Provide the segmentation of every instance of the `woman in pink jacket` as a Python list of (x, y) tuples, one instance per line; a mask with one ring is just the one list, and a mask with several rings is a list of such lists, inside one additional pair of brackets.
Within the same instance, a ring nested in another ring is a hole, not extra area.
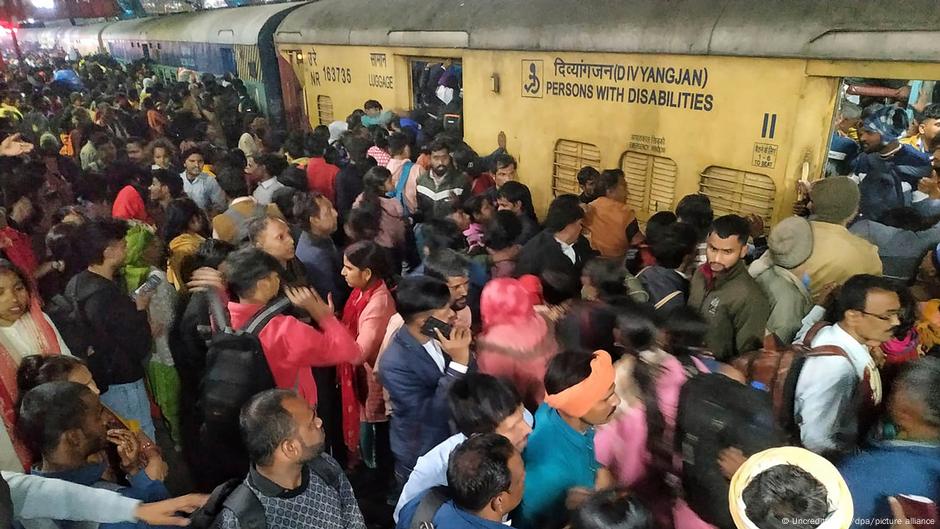
[(544, 399), (545, 393), (543, 380), (548, 363), (558, 350), (553, 329), (545, 318), (536, 313), (529, 292), (517, 278), (496, 278), (487, 283), (482, 292), (480, 304), (483, 329), (477, 344), (477, 365), (480, 372), (510, 379), (522, 396), (526, 408), (533, 412)]
[(386, 249), (372, 241), (362, 241), (351, 245), (344, 251), (342, 274), (348, 284), (353, 290), (344, 308), (342, 320), (356, 340), (363, 354), (357, 362), (338, 365), (338, 376), (341, 388), (343, 409), (343, 433), (349, 456), (350, 467), (359, 460), (360, 435), (364, 436), (362, 454), (367, 464), (372, 468), (388, 466), (389, 472), (393, 463), (389, 442), (388, 422), (382, 388), (373, 373), (376, 360), (389, 320), (396, 312), (394, 301), (386, 283), (392, 270), (388, 253)]

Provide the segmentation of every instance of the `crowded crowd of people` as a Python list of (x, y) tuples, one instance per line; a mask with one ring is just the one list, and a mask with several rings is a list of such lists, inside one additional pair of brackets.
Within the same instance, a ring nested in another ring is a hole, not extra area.
[(536, 208), (503, 132), (481, 154), (462, 140), (460, 129), (426, 112), (394, 113), (371, 99), (344, 120), (290, 133), (261, 115), (239, 79), (182, 72), (174, 82), (159, 78), (143, 63), (120, 65), (103, 55), (74, 61), (42, 56), (3, 72), (0, 155), (0, 413), (0, 464), (9, 498), (0, 493), (0, 513), (22, 528), (64, 528), (82, 520), (118, 527), (191, 524), (196, 527), (339, 528), (390, 527), (580, 529), (923, 527), (935, 522), (940, 485), (940, 180), (940, 103), (912, 108), (888, 98), (841, 104), (825, 176), (802, 186), (794, 214), (772, 225), (745, 212), (716, 215), (706, 194), (685, 195), (671, 210), (638, 219), (623, 170), (584, 166), (577, 174), (581, 195), (558, 194), (543, 212)]

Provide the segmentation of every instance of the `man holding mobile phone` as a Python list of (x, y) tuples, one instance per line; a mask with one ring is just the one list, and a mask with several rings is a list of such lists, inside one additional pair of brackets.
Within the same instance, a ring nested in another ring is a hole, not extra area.
[(470, 350), (471, 334), (468, 327), (454, 324), (456, 318), (451, 303), (451, 294), (447, 284), (439, 280), (423, 276), (403, 278), (395, 294), (397, 308), (405, 324), (395, 333), (377, 366), (378, 378), (389, 394), (392, 405), (390, 441), (395, 460), (396, 478), (400, 487), (406, 482), (418, 458), (452, 434), (446, 396), (450, 385), (456, 380), (463, 377), (472, 367)]

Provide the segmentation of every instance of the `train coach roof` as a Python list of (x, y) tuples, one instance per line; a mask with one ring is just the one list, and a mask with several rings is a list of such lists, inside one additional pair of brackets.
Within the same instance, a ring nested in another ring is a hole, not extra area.
[(229, 44), (257, 45), (260, 32), (265, 23), (274, 15), (302, 4), (302, 2), (290, 2), (284, 3), (201, 11), (122, 21), (113, 23), (101, 34), (104, 41), (117, 40), (157, 41), (164, 42), (201, 42)]
[(113, 22), (101, 22), (82, 26), (62, 27), (58, 28), (57, 34), (60, 42), (67, 43), (73, 43), (79, 40), (97, 42), (101, 31)]
[(845, 59), (937, 61), (935, 44), (940, 36), (940, 14), (935, 0), (780, 0), (757, 2), (750, 0), (470, 0), (318, 0), (289, 13), (274, 35), (279, 43), (299, 43), (563, 51), (592, 51)]

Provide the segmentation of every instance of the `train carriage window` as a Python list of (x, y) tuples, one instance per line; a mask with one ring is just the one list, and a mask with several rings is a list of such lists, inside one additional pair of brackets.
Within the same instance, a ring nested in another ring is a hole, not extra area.
[(716, 217), (728, 214), (748, 215), (753, 213), (764, 219), (766, 225), (770, 226), (770, 217), (773, 212), (775, 193), (775, 185), (771, 178), (764, 174), (750, 172), (718, 166), (710, 166), (701, 173), (700, 192), (709, 197)]
[(332, 100), (330, 96), (321, 95), (317, 97), (317, 108), (319, 123), (322, 125), (328, 125), (334, 121), (334, 117)]
[(651, 155), (635, 151), (625, 151), (621, 158), (621, 168), (624, 172), (628, 186), (629, 195), (627, 203), (634, 207), (636, 211), (653, 212), (673, 209), (677, 176), (677, 164), (670, 158)]
[(577, 173), (582, 167), (590, 165), (600, 169), (600, 151), (596, 145), (572, 140), (560, 139), (555, 143), (552, 188), (555, 195), (570, 193), (576, 194), (580, 193), (577, 180)]

